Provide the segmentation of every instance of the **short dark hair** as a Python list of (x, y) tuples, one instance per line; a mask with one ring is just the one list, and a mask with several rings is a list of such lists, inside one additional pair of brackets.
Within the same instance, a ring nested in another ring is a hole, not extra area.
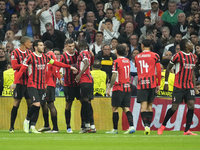
[(66, 45), (74, 43), (74, 40), (71, 38), (65, 41), (65, 45)]
[(45, 28), (49, 27), (50, 26), (54, 27), (53, 26), (52, 23), (49, 22), (45, 24)]
[(54, 47), (53, 52), (55, 51), (59, 51), (60, 53), (60, 49), (59, 48), (55, 48)]
[(147, 15), (144, 19), (144, 20), (147, 19), (151, 21), (151, 18), (148, 16)]
[(38, 46), (38, 43), (42, 42), (42, 40), (37, 40), (33, 42), (33, 49), (35, 52), (35, 46)]
[(112, 2), (112, 5), (115, 1), (118, 2), (120, 4), (121, 4), (120, 0), (112, 0), (111, 4)]
[(69, 24), (70, 25), (71, 24), (74, 28), (75, 30), (75, 26), (73, 22), (68, 22), (67, 25), (67, 29)]
[(100, 34), (102, 34), (103, 37), (103, 32), (99, 31), (95, 33), (97, 34), (95, 35)]
[(104, 7), (104, 3), (100, 1), (95, 4), (97, 5), (102, 4)]
[(161, 64), (163, 65), (164, 69), (166, 69), (170, 61), (170, 59), (162, 59)]
[(115, 40), (119, 43), (117, 37), (116, 39), (115, 37), (111, 39), (111, 43), (114, 39)]
[(180, 34), (182, 36), (184, 35), (179, 31), (174, 35), (177, 36), (175, 35)]
[(137, 2), (135, 2), (134, 6), (135, 4), (140, 5), (141, 8), (141, 3)]
[(186, 49), (186, 45), (188, 41), (187, 39), (182, 39), (180, 42), (180, 50), (183, 51)]
[(152, 34), (154, 32), (152, 31), (156, 29), (157, 28), (153, 25), (152, 25), (148, 27), (147, 27), (146, 31), (146, 35), (148, 32), (148, 34)]
[(44, 46), (50, 50), (53, 49), (53, 44), (50, 40), (46, 40), (44, 43)]
[(144, 46), (145, 47), (150, 47), (152, 43), (152, 41), (148, 39), (144, 39), (142, 42), (142, 43)]
[(126, 54), (126, 47), (121, 44), (118, 44), (116, 48), (117, 52), (118, 55), (123, 56)]
[(80, 15), (76, 12), (75, 11), (72, 15), (72, 18), (74, 16), (78, 16), (80, 19)]
[(25, 36), (24, 36), (20, 39), (20, 43), (23, 44), (29, 40), (31, 41), (29, 37)]
[(192, 32), (191, 34), (190, 32), (190, 38), (193, 34), (194, 35), (198, 37), (198, 33), (196, 32)]
[(115, 14), (113, 9), (109, 8), (107, 8), (106, 12), (109, 10), (113, 12)]
[(80, 50), (84, 50), (88, 49), (88, 45), (86, 40), (80, 40), (78, 43), (78, 45), (80, 49)]
[(101, 67), (101, 63), (98, 59), (94, 60), (93, 67), (93, 68), (100, 69)]
[(110, 22), (112, 25), (113, 23), (111, 19), (107, 19), (106, 18), (105, 23)]

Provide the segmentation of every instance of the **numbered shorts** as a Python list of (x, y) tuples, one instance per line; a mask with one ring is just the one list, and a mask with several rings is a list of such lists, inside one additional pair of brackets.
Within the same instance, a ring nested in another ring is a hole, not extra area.
[(180, 89), (176, 87), (175, 86), (173, 91), (172, 98), (172, 103), (176, 103), (178, 104), (183, 103), (183, 99), (185, 102), (186, 104), (188, 100), (194, 100), (195, 102), (195, 92), (193, 88), (191, 89)]
[(49, 86), (47, 88), (46, 98), (45, 96), (45, 101), (50, 103), (55, 101), (55, 87)]
[(152, 103), (153, 102), (156, 95), (155, 90), (155, 88), (150, 88), (152, 89), (138, 89), (137, 92), (137, 101), (138, 103), (145, 102)]
[(46, 94), (44, 89), (38, 89), (31, 87), (26, 88), (28, 89), (28, 92), (30, 97), (31, 103), (33, 103), (40, 102), (41, 106), (45, 101)]
[(112, 94), (112, 106), (115, 107), (130, 107), (131, 92), (116, 91), (113, 91)]
[(27, 88), (27, 86), (26, 85), (16, 84), (16, 87), (13, 93), (13, 94), (14, 99), (18, 99), (21, 100), (24, 96), (25, 98), (26, 99), (30, 99), (29, 94)]
[(94, 91), (93, 87), (93, 83), (81, 83), (80, 86), (80, 90), (81, 98), (89, 98), (89, 100), (92, 100), (94, 98), (93, 91)]
[(65, 98), (67, 102), (71, 102), (74, 101), (75, 97), (77, 100), (80, 100), (80, 96), (81, 98), (80, 93), (80, 87), (79, 86), (75, 87), (69, 87), (65, 86), (64, 89)]

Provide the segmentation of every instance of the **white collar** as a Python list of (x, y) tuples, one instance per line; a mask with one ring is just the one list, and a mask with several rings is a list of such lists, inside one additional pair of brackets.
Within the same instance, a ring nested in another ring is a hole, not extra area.
[(40, 56), (38, 55), (34, 52), (32, 52), (36, 55), (34, 56), (41, 57), (42, 57), (42, 53)]

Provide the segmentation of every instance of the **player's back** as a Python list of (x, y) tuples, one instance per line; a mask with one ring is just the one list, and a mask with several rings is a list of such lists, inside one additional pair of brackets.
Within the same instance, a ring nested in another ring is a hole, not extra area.
[(137, 67), (138, 75), (138, 84), (137, 88), (140, 89), (144, 89), (155, 88), (156, 86), (156, 63), (160, 61), (160, 58), (158, 54), (150, 51), (149, 50), (145, 50), (139, 54), (135, 57), (135, 66)]
[(83, 50), (85, 51), (81, 51), (78, 57), (77, 62), (78, 69), (79, 73), (80, 73), (83, 68), (84, 65), (83, 60), (86, 59), (87, 59), (89, 63), (89, 67), (87, 69), (82, 75), (80, 79), (80, 83), (84, 82), (91, 83), (93, 82), (93, 79), (90, 72), (91, 60), (91, 56), (89, 51), (87, 50)]
[(118, 90), (128, 92), (130, 91), (130, 63), (129, 59), (128, 59), (124, 57), (121, 57), (117, 58), (114, 62), (113, 68), (113, 72), (117, 72), (117, 78), (113, 88), (113, 92), (114, 91)]

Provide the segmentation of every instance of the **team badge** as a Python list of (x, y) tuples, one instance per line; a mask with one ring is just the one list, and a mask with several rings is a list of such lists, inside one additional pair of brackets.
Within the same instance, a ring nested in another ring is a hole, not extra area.
[(17, 97), (17, 92), (15, 92), (15, 97)]
[(35, 97), (33, 95), (33, 101), (35, 101)]
[(173, 100), (175, 103), (176, 99), (175, 96)]

